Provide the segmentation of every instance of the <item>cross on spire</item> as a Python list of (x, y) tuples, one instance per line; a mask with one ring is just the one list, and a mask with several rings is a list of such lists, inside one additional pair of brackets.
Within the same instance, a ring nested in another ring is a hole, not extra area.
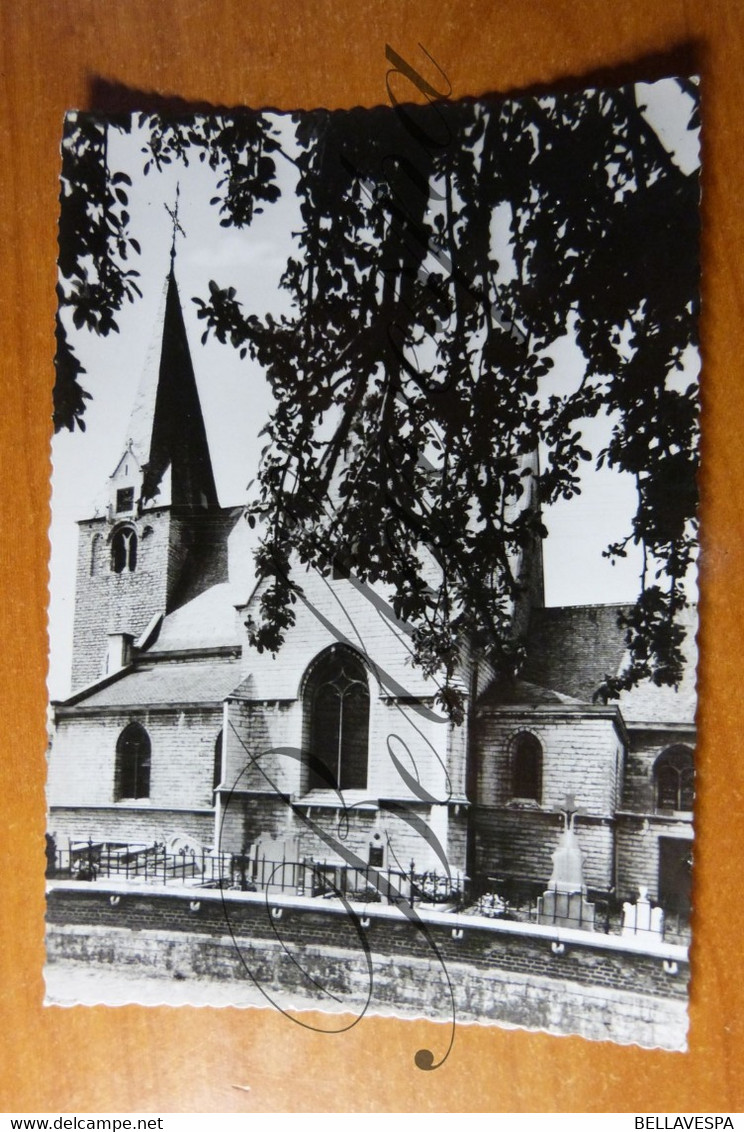
[(173, 226), (172, 241), (170, 254), (171, 258), (171, 263), (173, 263), (175, 256), (175, 251), (176, 235), (178, 231), (184, 238), (186, 234), (178, 218), (180, 187), (180, 182), (177, 182), (176, 189), (175, 204), (173, 209), (169, 208), (168, 204), (164, 204), (164, 208), (172, 220)]

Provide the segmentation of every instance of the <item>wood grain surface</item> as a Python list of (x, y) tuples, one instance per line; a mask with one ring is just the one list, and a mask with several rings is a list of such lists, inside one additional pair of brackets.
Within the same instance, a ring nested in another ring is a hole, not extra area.
[[(491, 1111), (739, 1111), (744, 1097), (744, 879), (744, 755), (743, 664), (744, 357), (742, 175), (744, 82), (742, 16), (738, 0), (432, 0), (427, 3), (347, 0), (1, 0), (0, 9), (1, 156), (0, 386), (2, 700), (0, 750), (0, 1108), (9, 1111), (278, 1111)], [(683, 1055), (471, 1025), (458, 1027), (454, 1049), (442, 1068), (426, 1074), (412, 1060), (420, 1045), (441, 1048), (447, 1031), (433, 1024), (365, 1019), (343, 1036), (322, 1035), (293, 1025), (272, 1009), (247, 1011), (180, 1008), (46, 1008), (42, 1007), (47, 537), (59, 141), (64, 109), (134, 105), (148, 93), (211, 104), (303, 108), (385, 103), (385, 43), (418, 64), (422, 43), (447, 73), (455, 96), (695, 70), (702, 75), (704, 107), (703, 251), (704, 457), (702, 478), (703, 570), (694, 941), (689, 1053)]]

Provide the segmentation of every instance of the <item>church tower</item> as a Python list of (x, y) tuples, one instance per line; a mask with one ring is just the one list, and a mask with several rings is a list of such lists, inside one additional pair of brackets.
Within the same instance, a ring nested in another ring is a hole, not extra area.
[(126, 665), (140, 637), (153, 638), (160, 618), (208, 586), (226, 580), (225, 514), (219, 507), (203, 419), (172, 260), (159, 310), (156, 331), (127, 428), (124, 446), (92, 516), (79, 522), (79, 534), (72, 673), (73, 692)]

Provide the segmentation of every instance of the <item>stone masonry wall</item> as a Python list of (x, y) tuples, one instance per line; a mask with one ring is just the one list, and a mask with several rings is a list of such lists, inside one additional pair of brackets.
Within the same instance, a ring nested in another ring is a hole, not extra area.
[(170, 542), (170, 514), (164, 510), (147, 512), (140, 517), (127, 518), (126, 525), (134, 528), (137, 535), (137, 565), (134, 572), (113, 573), (110, 562), (110, 539), (114, 526), (104, 518), (79, 523), (77, 577), (73, 645), (72, 687), (74, 691), (104, 676), (109, 632), (126, 632), (136, 638), (144, 631), (154, 616), (166, 611)]
[[(456, 728), (439, 720), (428, 702), (412, 703), (381, 697), (374, 675), (369, 673), (370, 717), (367, 786), (362, 792), (366, 798), (391, 797), (414, 800), (417, 796), (399, 767), (419, 783), (422, 790), (443, 801), (447, 800), (452, 781), (446, 770)], [(280, 790), (301, 797), (308, 792), (307, 773), (301, 754), (307, 744), (305, 712), (302, 700), (254, 699), (229, 701), (226, 764), (226, 783), (252, 789), (270, 789), (269, 779)], [(296, 661), (292, 650), (286, 649), (276, 658), (277, 686), (289, 681), (284, 668), (292, 668)]]
[(253, 975), (264, 987), (317, 997), (319, 984), (338, 996), (349, 1010), (360, 1009), (371, 991), (375, 1001), (411, 1008), (434, 1017), (451, 1018), (453, 999), (457, 1018), (500, 1021), (509, 1024), (673, 1048), (684, 1047), (688, 965), (679, 959), (676, 977), (664, 972), (661, 956), (613, 949), (598, 937), (567, 943), (563, 955), (554, 955), (547, 935), (507, 933), (495, 925), (472, 927), (459, 918), (463, 933), (454, 939), (450, 925), (427, 918), (413, 920), (368, 906), (364, 923), (327, 904), (300, 907), (274, 902), (280, 918), (261, 899), (247, 894), (224, 905), (217, 893), (177, 895), (117, 892), (118, 904), (111, 906), (108, 890), (82, 886), (52, 889), (47, 904), (49, 962), (61, 959), (129, 966), (153, 974), (239, 979)]
[(249, 798), (239, 795), (227, 795), (222, 796), (220, 806), (220, 814), (217, 830), (217, 837), (220, 851), (240, 853), (248, 850), (260, 837), (277, 838), (290, 835), (291, 831), (288, 827), (288, 810), (282, 801), (274, 797), (263, 797)]
[(660, 901), (659, 883), (660, 849), (660, 838), (675, 838), (691, 844), (693, 836), (692, 822), (660, 819), (656, 820), (625, 816), (618, 822), (617, 843), (618, 896), (623, 899), (634, 899), (642, 885), (648, 889), (650, 899), (654, 902)]
[[(241, 846), (231, 843), (256, 829), (265, 813), (267, 834), (277, 828), (276, 794), (287, 794), (302, 810), (312, 810), (312, 821), (336, 838), (344, 806), (331, 790), (310, 790), (304, 755), (309, 739), (303, 693), (306, 674), (320, 652), (341, 640), (355, 649), (367, 666), (370, 699), (370, 720), (366, 788), (344, 792), (344, 803), (351, 813), (347, 844), (366, 861), (370, 837), (378, 825), (405, 870), (413, 858), (421, 869), (437, 867), (436, 855), (412, 826), (393, 814), (382, 814), (378, 823), (369, 809), (383, 799), (406, 801), (435, 825), (435, 833), (447, 853), (449, 797), (463, 778), (460, 767), (464, 760), (462, 729), (455, 728), (432, 705), (436, 685), (411, 668), (404, 634), (387, 619), (380, 607), (363, 595), (350, 580), (324, 580), (311, 573), (303, 578), (307, 601), (297, 603), (297, 623), (289, 632), (284, 646), (276, 657), (250, 653), (250, 677), (237, 695), (228, 701), (225, 785), (237, 787), (223, 829), (233, 851)], [(301, 833), (308, 854), (325, 856), (333, 853), (325, 840), (287, 810), (284, 833)], [(464, 868), (464, 840), (459, 836), (454, 844), (459, 856), (453, 867)], [(251, 792), (250, 815), (240, 793)], [(430, 796), (443, 804), (429, 807)], [(265, 800), (254, 796), (263, 791)]]
[(528, 712), (526, 708), (522, 713), (489, 711), (482, 713), (477, 725), (476, 740), (480, 770), (478, 801), (487, 805), (504, 805), (512, 799), (512, 760), (515, 739), (520, 732), (528, 731), (539, 740), (543, 751), (541, 804), (548, 809), (559, 809), (567, 793), (573, 793), (577, 805), (589, 814), (607, 816), (614, 812), (617, 802), (617, 784), (621, 763), (622, 745), (612, 720), (595, 714), (584, 717), (572, 714)]
[[(167, 507), (124, 516), (115, 524), (104, 518), (83, 521), (79, 525), (75, 615), (73, 645), (72, 687), (74, 692), (105, 675), (108, 633), (127, 633), (136, 638), (143, 633), (155, 615), (169, 612), (177, 595), (183, 600), (193, 597), (209, 585), (225, 580), (227, 573), (227, 538), (231, 517), (226, 511), (180, 517)], [(134, 528), (137, 538), (136, 570), (116, 573), (111, 569), (111, 537), (116, 528), (123, 525)], [(199, 578), (191, 578), (192, 566), (199, 571)]]
[(69, 843), (85, 841), (152, 845), (156, 842), (162, 843), (178, 834), (207, 847), (213, 846), (215, 841), (215, 824), (213, 811), (195, 811), (127, 807), (124, 814), (121, 807), (95, 808), (71, 808), (54, 806), (49, 810), (48, 831), (53, 834), (58, 849), (65, 853)]
[[(137, 808), (155, 807), (192, 809), (211, 808), (213, 804), (212, 789), (216, 740), (222, 723), (222, 708), (154, 711), (144, 708), (137, 710), (113, 709), (105, 715), (78, 716), (59, 720), (50, 762), (48, 793), (51, 805), (73, 807), (107, 806), (115, 803), (115, 773), (117, 740), (125, 727), (135, 719), (147, 730), (151, 744), (150, 796), (148, 800), (141, 800)], [(116, 807), (120, 811), (130, 808), (123, 802)]]
[[(221, 846), (226, 851), (239, 852), (260, 839), (273, 838), (298, 841), (297, 858), (355, 866), (358, 858), (366, 866), (373, 838), (383, 848), (384, 866), (407, 874), (413, 861), (417, 873), (433, 871), (445, 876), (448, 867), (453, 877), (465, 870), (465, 840), (463, 822), (453, 822), (445, 807), (407, 804), (405, 812), (352, 805), (345, 809), (340, 803), (299, 802), (291, 805), (272, 796), (247, 798), (236, 793), (222, 803)], [(437, 839), (445, 856), (444, 862), (429, 836), (422, 835), (424, 825)], [(447, 841), (450, 828), (454, 829), (454, 837)]]
[[(537, 810), (494, 808), (479, 810), (476, 817), (476, 836), (478, 871), (482, 875), (493, 879), (497, 892), (499, 881), (526, 881), (538, 888), (546, 888), (552, 872), (552, 853), (556, 850), (563, 823), (560, 814)], [(601, 891), (609, 890), (613, 884), (613, 831), (609, 820), (577, 819), (576, 832), (584, 857), (584, 882), (588, 887)]]
[[(393, 697), (431, 697), (438, 690), (435, 681), (424, 676), (421, 669), (411, 666), (407, 630), (392, 619), (392, 613), (377, 595), (349, 579), (324, 579), (312, 570), (305, 572), (298, 568), (297, 579), (303, 587), (304, 597), (299, 598), (294, 608), (297, 623), (288, 631), (285, 644), (276, 658), (267, 652), (257, 654), (245, 646), (246, 670), (251, 672), (254, 684), (253, 696), (258, 700), (280, 699), (295, 700), (300, 694), (303, 677), (309, 665), (324, 648), (337, 643), (344, 643), (366, 657), (375, 671), (382, 695)], [(254, 596), (247, 612), (260, 600), (260, 589)]]
[[(471, 929), (463, 916), (458, 918), (464, 936), (453, 939), (452, 928), (423, 917), (377, 915), (373, 905), (366, 906), (365, 915), (371, 922), (366, 929), (340, 907), (331, 907), (317, 901), (312, 907), (294, 907), (276, 898), (272, 905), (283, 908), (280, 921), (273, 917), (263, 894), (240, 894), (240, 898), (224, 901), (218, 892), (190, 890), (189, 894), (133, 892), (82, 883), (51, 889), (47, 898), (47, 923), (92, 924), (137, 930), (197, 931), (206, 936), (233, 935), (256, 940), (281, 938), (287, 946), (320, 943), (359, 950), (361, 930), (372, 953), (431, 957), (433, 940), (444, 962), (468, 962), (477, 966), (567, 978), (608, 987), (635, 989), (650, 995), (686, 997), (685, 979), (669, 978), (657, 956), (602, 947), (602, 936), (592, 932), (585, 947), (573, 937), (562, 956), (553, 955), (549, 933), (540, 936), (500, 931), (496, 923), (485, 928), (478, 920)], [(110, 904), (109, 891), (121, 897), (116, 907)], [(195, 897), (200, 901), (198, 911), (189, 907)]]
[(631, 732), (631, 741), (627, 757), (622, 805), (622, 809), (642, 814), (654, 814), (656, 803), (654, 773), (654, 765), (658, 757), (668, 748), (680, 744), (684, 744), (694, 751), (695, 743), (694, 732), (681, 733), (677, 731), (639, 730)]

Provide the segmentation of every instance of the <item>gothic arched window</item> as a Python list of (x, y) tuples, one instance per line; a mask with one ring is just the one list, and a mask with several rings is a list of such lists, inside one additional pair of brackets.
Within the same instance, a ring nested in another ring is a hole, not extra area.
[(306, 683), (304, 705), (310, 754), (326, 768), (330, 781), (311, 765), (309, 777), (309, 788), (331, 788), (334, 784), (341, 790), (367, 787), (367, 779), (370, 700), (366, 668), (351, 650), (341, 647), (334, 647), (322, 656), (315, 665)]
[(131, 527), (123, 527), (115, 532), (111, 541), (111, 568), (114, 573), (132, 572), (136, 569), (137, 561), (137, 534)]
[(542, 794), (542, 748), (538, 739), (532, 734), (528, 732), (522, 732), (516, 736), (513, 746), (512, 765), (512, 794), (514, 798), (531, 800), (540, 803)]
[(657, 810), (670, 811), (691, 812), (693, 808), (694, 794), (694, 771), (692, 750), (684, 745), (679, 745), (666, 749), (658, 758), (654, 766), (655, 804)]
[(151, 746), (149, 734), (141, 724), (134, 722), (124, 728), (119, 737), (116, 748), (116, 800), (148, 798), (150, 793)]

